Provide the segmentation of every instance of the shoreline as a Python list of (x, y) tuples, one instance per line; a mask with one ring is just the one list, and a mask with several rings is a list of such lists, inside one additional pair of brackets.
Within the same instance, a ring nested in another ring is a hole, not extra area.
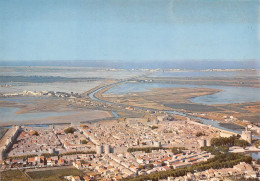
[[(256, 119), (256, 114), (257, 106), (260, 105), (260, 101), (251, 101), (240, 103), (215, 104), (205, 104), (192, 102), (190, 99), (197, 97), (208, 95), (215, 94), (223, 90), (219, 89), (206, 88), (204, 89), (217, 90), (217, 91), (209, 93), (200, 95), (199, 94), (195, 95), (186, 96), (180, 95), (177, 99), (169, 95), (169, 99), (175, 99), (174, 103), (172, 103), (173, 107), (169, 106), (173, 109), (178, 111), (179, 110), (186, 112), (191, 112), (195, 113), (195, 110), (191, 110), (191, 106), (196, 107), (196, 112), (206, 113), (210, 113), (208, 119), (214, 119), (220, 122), (224, 122), (225, 116), (230, 116), (232, 115), (240, 120), (248, 120), (252, 123), (254, 123)], [(159, 108), (163, 105), (165, 105), (164, 101), (158, 102), (159, 100), (154, 97), (159, 96), (168, 90), (173, 89), (181, 89), (176, 87), (172, 88), (153, 88), (149, 90), (146, 90), (138, 92), (133, 92), (122, 94), (106, 93), (107, 88), (101, 91), (104, 93), (102, 98), (99, 94), (103, 94), (100, 92), (96, 96), (112, 102), (121, 100), (121, 103), (126, 104), (130, 106), (136, 106), (134, 105), (140, 106), (140, 102), (152, 102), (158, 105), (150, 108)], [(222, 114), (221, 119), (218, 115), (210, 114), (212, 113), (216, 113), (218, 112)], [(206, 110), (208, 109), (203, 110), (203, 107), (208, 108), (216, 108), (216, 110)], [(146, 100), (141, 97), (151, 96)], [(193, 88), (194, 90), (198, 90), (201, 88)], [(135, 101), (134, 98), (131, 102), (131, 97), (133, 98), (135, 95)], [(143, 101), (136, 101), (137, 98)], [(201, 107), (201, 109), (197, 110), (198, 107)], [(152, 96), (152, 92), (154, 92), (153, 98)], [(143, 106), (143, 107), (147, 107), (147, 104)], [(156, 92), (155, 90), (162, 90)], [(191, 90), (192, 88), (186, 88)], [(161, 99), (165, 99), (162, 96)], [(182, 101), (177, 101), (180, 99)], [(251, 108), (248, 107), (249, 104)], [(248, 114), (243, 114), (246, 112)], [(167, 103), (168, 105), (172, 104)], [(177, 103), (181, 102), (181, 104)], [(232, 123), (236, 124), (235, 122)], [(168, 101), (170, 100), (165, 100)]]
[[(170, 88), (171, 89), (175, 89), (186, 90), (190, 89), (191, 90), (195, 90), (204, 89), (205, 92), (206, 90), (209, 91), (205, 93), (201, 93), (198, 95), (193, 95), (197, 93), (196, 92), (191, 95), (185, 96), (187, 97), (182, 97), (183, 100), (185, 100), (184, 103), (187, 102), (189, 103), (191, 98), (218, 93), (218, 92), (223, 91), (218, 89), (202, 88)], [(109, 98), (102, 95), (106, 95), (105, 92), (115, 86), (117, 86), (123, 83), (124, 82), (117, 82), (110, 85), (103, 85), (107, 87), (102, 89), (102, 85), (97, 86), (97, 87), (92, 89), (88, 91), (87, 92), (88, 96), (90, 94), (91, 90), (95, 90), (99, 89), (101, 90), (96, 93), (97, 98), (101, 98), (102, 100), (104, 97), (107, 102), (106, 98)], [(42, 119), (38, 120), (36, 120), (20, 121), (24, 123), (21, 124), (31, 124), (31, 123), (35, 124), (36, 122), (37, 121), (37, 124), (41, 124), (41, 122), (45, 120)], [(35, 113), (38, 111), (27, 109), (27, 111), (19, 111), (20, 114), (27, 113)], [(27, 106), (23, 105), (22, 107), (18, 107), (19, 104), (10, 102), (12, 105), (9, 105), (8, 107), (14, 107), (13, 105), (15, 105), (17, 105), (15, 107), (17, 107), (21, 109)], [(154, 88), (151, 90), (147, 92), (151, 92), (156, 91), (158, 90), (169, 89), (169, 88)], [(52, 123), (61, 123), (61, 121), (60, 120), (52, 120)], [(133, 94), (141, 94), (144, 92), (139, 92), (137, 93), (130, 93)], [(50, 120), (48, 119), (52, 118), (53, 119), (53, 117), (47, 117), (48, 121), (46, 122), (50, 122)], [(107, 117), (111, 117), (113, 116), (109, 111), (109, 116)], [(65, 104), (69, 102), (66, 100), (61, 100), (65, 102)], [(72, 109), (75, 110), (76, 110), (80, 107), (76, 107)], [(218, 120), (217, 119), (218, 123), (219, 123), (223, 122)], [(74, 122), (83, 122), (78, 120)], [(196, 103), (193, 105), (201, 105)], [(0, 108), (4, 106), (0, 104)], [(174, 109), (172, 110), (180, 110), (178, 109), (172, 108)], [(186, 113), (188, 111), (184, 109)], [(64, 110), (60, 112), (65, 112)], [(215, 92), (210, 92), (210, 91), (214, 91)], [(36, 98), (38, 97), (40, 96), (36, 96)], [(236, 125), (238, 124), (233, 123)], [(228, 104), (223, 104), (226, 105)], [(222, 106), (224, 105), (219, 105)]]
[[(92, 91), (92, 93), (90, 93), (90, 98), (97, 101), (104, 103), (106, 103), (106, 102), (110, 104), (111, 104), (111, 101), (105, 99), (101, 99), (105, 97), (102, 96), (103, 93), (112, 87), (117, 85), (118, 84), (114, 84), (112, 85), (104, 86), (102, 89), (102, 87), (96, 90)], [(133, 108), (137, 108), (151, 110), (156, 110), (160, 111), (161, 110), (150, 108), (145, 108), (141, 106), (137, 105), (138, 106), (133, 106)], [(179, 115), (186, 114), (186, 117), (193, 117), (195, 116), (187, 115), (187, 114), (183, 112), (174, 111), (172, 112), (177, 112), (173, 114), (175, 114)], [(112, 103), (119, 106), (127, 107), (125, 106), (128, 106), (121, 103), (121, 102), (116, 102), (118, 103)], [(237, 134), (237, 131), (233, 130), (229, 130), (231, 131), (232, 131), (232, 132)], [(227, 128), (224, 129), (224, 127), (220, 129), (226, 131)], [(216, 120), (217, 123), (220, 123), (218, 122), (220, 121)], [(198, 117), (196, 118), (200, 119), (202, 118)], [(210, 120), (211, 119), (205, 118), (206, 119)], [(211, 126), (215, 127), (214, 125)], [(167, 111), (170, 112), (171, 112), (171, 111)], [(165, 110), (164, 111), (165, 113)]]

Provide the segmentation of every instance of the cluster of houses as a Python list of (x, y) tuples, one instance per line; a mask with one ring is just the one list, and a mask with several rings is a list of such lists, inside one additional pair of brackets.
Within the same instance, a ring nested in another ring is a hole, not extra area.
[(91, 160), (96, 156), (93, 154), (76, 154), (74, 155), (52, 156), (46, 156), (42, 155), (38, 156), (24, 157), (18, 158), (20, 157), (14, 158), (11, 157), (1, 161), (1, 168), (2, 170), (6, 169), (19, 168), (36, 168), (64, 166), (75, 165), (73, 164), (80, 160)]
[(81, 98), (81, 95), (80, 94), (71, 92), (71, 93), (64, 92), (46, 91), (38, 91), (40, 92), (34, 91), (26, 91), (26, 90), (22, 92), (10, 93), (6, 93), (2, 95), (6, 97), (19, 96), (50, 96), (64, 98)]
[(256, 170), (251, 165), (244, 162), (240, 162), (239, 164), (233, 166), (233, 168), (232, 168), (212, 169), (212, 168), (202, 172), (190, 173), (187, 174), (187, 175), (180, 177), (168, 177), (167, 181), (191, 181), (198, 180), (213, 181), (228, 180), (228, 178), (233, 178), (233, 180), (244, 180), (253, 179), (258, 180), (259, 178)]
[(187, 151), (183, 153), (175, 154), (169, 149), (167, 150), (161, 149), (159, 150), (154, 150), (150, 153), (146, 153), (142, 151), (119, 153), (90, 154), (77, 154), (73, 155), (51, 156), (45, 156), (43, 155), (39, 156), (35, 156), (20, 158), (9, 158), (2, 161), (2, 165), (1, 169), (10, 169), (19, 167), (26, 168), (39, 168), (46, 167), (63, 166), (67, 166), (72, 165), (78, 169), (90, 171), (97, 174), (100, 178), (107, 179), (113, 179), (117, 180), (128, 177), (132, 176), (155, 173), (155, 172), (168, 170), (172, 168), (178, 168), (187, 166), (201, 162), (209, 159), (213, 157), (210, 153), (202, 152), (195, 152)]
[(61, 153), (66, 151), (62, 145), (60, 140), (58, 139), (56, 134), (54, 133), (52, 129), (41, 129), (33, 128), (35, 129), (27, 128), (23, 128), (23, 129), (17, 138), (15, 143), (13, 145), (8, 154), (9, 157), (14, 157), (28, 155), (33, 154), (37, 154), (39, 155), (43, 153), (49, 153), (50, 150), (55, 150), (61, 152)]
[(87, 138), (84, 132), (84, 128), (80, 127), (78, 127), (74, 132), (73, 134), (68, 134), (64, 133), (64, 128), (58, 128), (54, 129), (54, 133), (56, 134), (58, 138), (61, 142), (63, 146), (66, 150), (67, 152), (80, 151), (91, 151), (95, 150), (95, 144)]
[(41, 95), (46, 96), (60, 97), (63, 98), (81, 98), (81, 95), (80, 94), (71, 92), (72, 93), (61, 92), (49, 91), (44, 93)]
[[(188, 166), (206, 161), (214, 156), (209, 153), (199, 150), (201, 144), (199, 140), (205, 140), (210, 136), (217, 135), (219, 130), (188, 120), (183, 121), (179, 120), (173, 120), (169, 117), (160, 117), (158, 122), (150, 122), (144, 119), (132, 118), (124, 120), (105, 121), (101, 123), (94, 123), (87, 125), (79, 125), (69, 129), (67, 125), (51, 126), (47, 128), (12, 127), (5, 136), (9, 135), (8, 139), (11, 144), (8, 150), (8, 154), (9, 158), (1, 161), (1, 169), (24, 168), (35, 168), (65, 166), (73, 166), (78, 169), (89, 172), (89, 174), (83, 177), (67, 176), (66, 180), (94, 180), (98, 179), (117, 180), (124, 178), (140, 175), (144, 175)], [(254, 177), (254, 172), (244, 170), (251, 170), (250, 165), (242, 163), (233, 168), (217, 170), (209, 170), (186, 175), (188, 179), (199, 178), (205, 178), (205, 174), (209, 174), (215, 176), (225, 176), (224, 171), (230, 175), (238, 173), (249, 173), (246, 176)], [(171, 147), (184, 147), (187, 148), (175, 154)], [(147, 152), (137, 150), (144, 149), (148, 147), (152, 148)], [(85, 153), (96, 149), (96, 153)], [(2, 138), (1, 143), (4, 144)], [(238, 172), (239, 168), (242, 172)]]
[(192, 152), (188, 151), (185, 153), (173, 154), (171, 150), (165, 150), (161, 149), (159, 150), (154, 150), (150, 153), (146, 153), (142, 151), (119, 153), (120, 154), (113, 153), (96, 155), (96, 156), (87, 158), (73, 162), (73, 165), (78, 169), (87, 169), (100, 174), (101, 177), (107, 179), (115, 179), (115, 180), (124, 178), (138, 175), (142, 175), (154, 173), (160, 171), (164, 171), (169, 170), (172, 168), (178, 168), (187, 166), (201, 162), (209, 159), (213, 157), (210, 153), (202, 152)]
[(61, 126), (57, 128), (33, 128), (25, 127), (21, 130), (19, 135), (16, 140), (16, 141), (12, 146), (8, 154), (9, 157), (13, 157), (24, 156), (34, 154), (40, 155), (46, 153), (51, 153), (49, 154), (58, 153), (60, 154), (65, 153), (79, 151), (95, 151), (95, 145), (91, 141), (87, 140), (86, 136), (79, 129), (75, 129), (74, 134), (70, 133), (66, 134), (63, 130), (68, 126)]
[(192, 150), (196, 150), (201, 147), (198, 141), (197, 133), (203, 133), (200, 138), (217, 135), (218, 131), (211, 127), (187, 120), (183, 121), (170, 121), (163, 119), (165, 121), (160, 121), (156, 123), (152, 122), (143, 121), (143, 119), (130, 118), (125, 121), (115, 121), (105, 122), (101, 124), (99, 123), (92, 124), (88, 130), (85, 130), (85, 133), (90, 140), (94, 143), (98, 145), (104, 144), (108, 144), (112, 146), (116, 152), (124, 148), (135, 147), (152, 147), (156, 146), (171, 147), (183, 147), (183, 146)]

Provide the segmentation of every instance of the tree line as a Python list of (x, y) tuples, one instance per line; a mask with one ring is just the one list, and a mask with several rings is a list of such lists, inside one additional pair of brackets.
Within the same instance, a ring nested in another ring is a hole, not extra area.
[(229, 137), (223, 137), (215, 138), (211, 139), (211, 145), (214, 146), (236, 146), (245, 147), (249, 145), (249, 143), (247, 141), (239, 139), (240, 137), (240, 135), (235, 136), (234, 134), (233, 136)]
[(199, 172), (207, 170), (211, 168), (216, 169), (226, 168), (230, 168), (237, 164), (241, 162), (251, 163), (252, 161), (252, 157), (241, 154), (235, 153), (227, 153), (225, 154), (219, 154), (212, 158), (207, 161), (199, 163), (186, 167), (179, 168), (166, 171), (162, 171), (155, 173), (154, 173), (147, 175), (142, 175), (134, 177), (121, 179), (123, 180), (121, 181), (142, 181), (149, 180), (156, 181), (160, 179), (166, 179), (169, 177), (178, 177), (186, 175), (189, 172), (193, 173), (197, 171)]
[(61, 154), (57, 153), (42, 153), (41, 155), (46, 157), (59, 156), (71, 155), (82, 154), (96, 154), (96, 151), (73, 151), (75, 152), (60, 153)]
[(128, 152), (142, 151), (146, 153), (150, 153), (154, 150), (169, 150), (169, 149), (175, 154), (183, 153), (181, 152), (186, 149), (184, 148), (186, 147), (173, 147), (169, 148), (163, 147), (142, 147), (140, 148), (128, 148), (127, 151)]

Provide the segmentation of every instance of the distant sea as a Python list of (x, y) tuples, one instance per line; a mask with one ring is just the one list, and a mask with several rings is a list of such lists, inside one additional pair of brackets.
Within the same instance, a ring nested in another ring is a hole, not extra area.
[(85, 61), (81, 60), (61, 61), (55, 60), (57, 61), (0, 61), (0, 66), (58, 66), (67, 67), (65, 66), (72, 67), (93, 67), (106, 68), (129, 69), (155, 69), (157, 68), (166, 69), (170, 68), (175, 69), (191, 69), (195, 70), (210, 69), (260, 69), (260, 60), (185, 60), (163, 61), (131, 61), (133, 62), (125, 61), (103, 61), (99, 60)]

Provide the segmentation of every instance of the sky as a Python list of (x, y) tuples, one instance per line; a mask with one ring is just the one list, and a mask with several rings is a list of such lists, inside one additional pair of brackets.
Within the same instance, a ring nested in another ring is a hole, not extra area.
[(0, 0), (0, 61), (16, 61), (29, 60), (33, 61), (60, 60), (113, 60), (138, 62), (143, 61), (173, 61), (189, 59), (194, 60), (260, 60), (260, 2), (256, 0), (241, 1), (237, 0), (117, 0), (10, 0)]

